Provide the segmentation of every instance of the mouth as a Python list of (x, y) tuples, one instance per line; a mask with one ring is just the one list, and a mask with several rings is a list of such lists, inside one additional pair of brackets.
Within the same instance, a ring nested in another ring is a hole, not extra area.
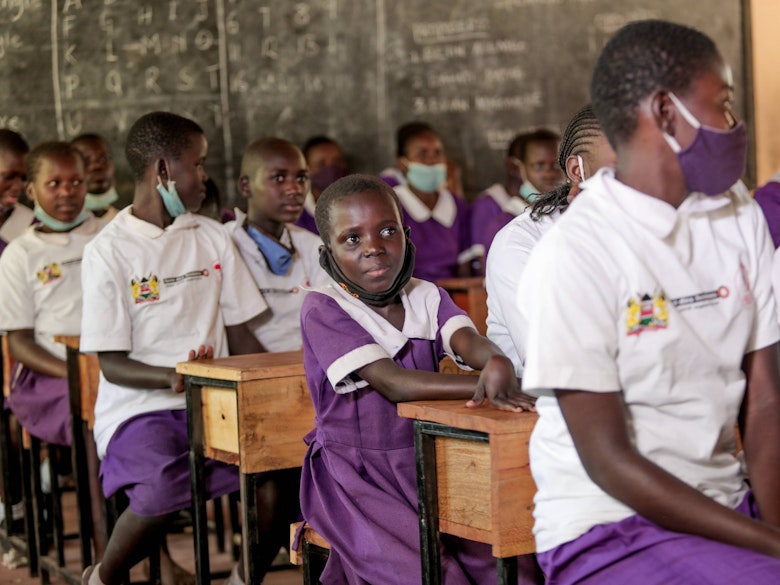
[(367, 269), (364, 273), (367, 276), (374, 279), (380, 278), (386, 275), (391, 271), (391, 267), (386, 265), (378, 265)]

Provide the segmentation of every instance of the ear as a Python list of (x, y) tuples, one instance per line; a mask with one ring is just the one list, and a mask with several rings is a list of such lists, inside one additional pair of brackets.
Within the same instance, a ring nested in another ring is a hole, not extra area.
[(238, 178), (238, 189), (240, 193), (243, 197), (248, 199), (251, 198), (252, 193), (251, 192), (249, 177), (245, 175)]
[(35, 195), (35, 191), (34, 187), (33, 182), (28, 182), (25, 186), (24, 191), (25, 189), (25, 193), (30, 201), (34, 203), (36, 202)]
[(408, 171), (408, 162), (406, 158), (404, 157), (398, 157), (397, 160), (397, 166), (405, 176)]
[(676, 111), (667, 91), (663, 90), (658, 90), (649, 97), (649, 104), (650, 114), (658, 128), (671, 136), (675, 137), (675, 117)]
[(565, 171), (566, 177), (576, 184), (582, 182), (583, 170), (580, 166), (579, 161), (576, 155), (570, 155), (565, 162)]
[(160, 158), (155, 162), (156, 174), (163, 182), (165, 185), (170, 179), (169, 168), (167, 162), (164, 158)]

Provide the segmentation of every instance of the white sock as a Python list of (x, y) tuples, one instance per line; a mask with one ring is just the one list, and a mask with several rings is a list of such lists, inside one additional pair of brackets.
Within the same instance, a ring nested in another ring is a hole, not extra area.
[(88, 585), (104, 585), (100, 578), (99, 574), (99, 570), (101, 563), (95, 565), (90, 577)]

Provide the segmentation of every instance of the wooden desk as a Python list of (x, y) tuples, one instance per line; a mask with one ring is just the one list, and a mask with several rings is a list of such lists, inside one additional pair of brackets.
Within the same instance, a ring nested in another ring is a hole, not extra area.
[(485, 335), (487, 328), (486, 324), (487, 314), (487, 294), (484, 283), (484, 277), (466, 277), (462, 278), (443, 279), (436, 282), (437, 285), (445, 289), (450, 295), (456, 304), (468, 314), (476, 326), (478, 331), (481, 335)]
[(512, 413), (489, 407), (469, 409), (462, 400), (398, 403), (398, 415), (415, 420), (415, 446), (417, 462), (418, 491), (423, 578), (424, 585), (441, 584), (441, 571), (439, 549), (439, 531), (491, 545), (493, 555), (497, 558), (499, 584), (517, 583), (517, 567), (516, 556), (535, 552), (532, 525), (533, 496), (536, 490), (529, 468), (528, 446), (530, 435), (537, 418), (536, 413)]
[(314, 426), (314, 411), (304, 375), (302, 351), (245, 355), (218, 359), (178, 363), (177, 372), (185, 376), (190, 444), (190, 456), (196, 555), (196, 577), (199, 585), (209, 584), (209, 566), (204, 488), (204, 456), (239, 466), (243, 509), (242, 537), (246, 583), (254, 583), (256, 553), (262, 544), (252, 528), (256, 522), (255, 473), (301, 467), (307, 447), (302, 439)]

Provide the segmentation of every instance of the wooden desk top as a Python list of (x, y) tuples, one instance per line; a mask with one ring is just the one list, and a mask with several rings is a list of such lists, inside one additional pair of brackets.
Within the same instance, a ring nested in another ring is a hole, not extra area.
[(80, 336), (76, 335), (72, 336), (66, 335), (54, 335), (54, 342), (61, 343), (67, 347), (78, 350), (80, 346)]
[(303, 367), (303, 355), (301, 350), (291, 352), (282, 352), (241, 355), (215, 359), (183, 362), (178, 363), (176, 367), (177, 373), (197, 377), (239, 382), (291, 376), (301, 376), (305, 375)]
[(503, 434), (511, 434), (521, 432), (530, 432), (535, 424), (538, 416), (535, 412), (526, 412), (518, 413), (502, 410), (487, 404), (477, 408), (470, 408), (466, 406), (466, 400), (441, 400), (439, 401), (418, 401), (401, 403), (397, 405), (398, 414), (402, 417), (438, 423), (461, 429), (483, 432), (494, 435)]
[(464, 277), (439, 279), (434, 283), (447, 290), (480, 288), (484, 289), (484, 277), (480, 276), (475, 276), (471, 277)]

